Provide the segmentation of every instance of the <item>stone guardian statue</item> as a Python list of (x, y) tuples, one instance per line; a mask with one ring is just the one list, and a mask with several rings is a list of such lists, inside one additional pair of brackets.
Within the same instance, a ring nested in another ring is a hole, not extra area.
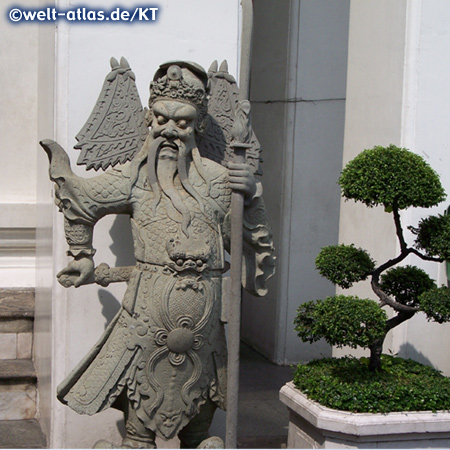
[[(75, 287), (94, 282), (106, 286), (111, 282), (126, 281), (128, 285), (121, 308), (95, 346), (58, 387), (58, 399), (78, 413), (92, 415), (111, 407), (123, 410), (127, 434), (119, 448), (155, 448), (155, 436), (170, 439), (178, 435), (182, 448), (204, 447), (215, 408), (226, 409), (226, 348), (222, 302), (223, 276), (228, 267), (225, 256), (230, 246), (230, 197), (233, 189), (243, 193), (245, 198), (242, 284), (253, 296), (266, 294), (266, 281), (274, 272), (273, 244), (262, 198), (261, 184), (255, 180), (254, 173), (259, 173), (259, 144), (250, 127), (246, 138), (250, 144), (246, 164), (232, 164), (231, 129), (249, 113), (248, 101), (240, 112), (236, 82), (228, 73), (223, 63), (218, 71), (216, 62), (207, 73), (197, 64), (181, 60), (160, 65), (150, 86), (149, 110), (142, 109), (134, 81), (135, 77), (125, 59), (119, 62), (113, 58), (102, 92), (86, 124), (77, 136), (80, 157), (78, 162), (96, 170), (102, 168), (106, 172), (92, 178), (82, 178), (72, 172), (67, 154), (56, 142), (48, 140), (40, 142), (50, 159), (50, 179), (55, 182), (56, 204), (64, 215), (65, 233), (69, 247), (68, 255), (73, 258), (57, 276), (61, 285)], [(94, 266), (93, 229), (97, 221), (107, 214), (125, 214), (130, 217), (136, 263), (133, 267), (110, 268), (105, 264)], [(98, 447), (114, 447), (101, 442)]]

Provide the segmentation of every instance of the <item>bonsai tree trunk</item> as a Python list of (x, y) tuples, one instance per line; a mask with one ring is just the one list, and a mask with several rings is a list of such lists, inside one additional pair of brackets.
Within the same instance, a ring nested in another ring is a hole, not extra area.
[(381, 371), (381, 357), (383, 345), (385, 338), (387, 333), (394, 328), (405, 321), (413, 317), (416, 311), (399, 311), (397, 315), (393, 317), (386, 322), (386, 333), (383, 338), (373, 341), (369, 346), (370, 353), (369, 368), (371, 372)]
[(384, 340), (384, 336), (382, 339), (379, 339), (373, 342), (369, 347), (370, 351), (369, 370), (372, 372), (376, 372), (381, 371), (381, 359), (382, 349)]

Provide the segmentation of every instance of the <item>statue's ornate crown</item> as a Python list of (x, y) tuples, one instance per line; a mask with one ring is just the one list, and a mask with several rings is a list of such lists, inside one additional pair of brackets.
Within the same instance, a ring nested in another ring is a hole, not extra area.
[(149, 103), (150, 107), (155, 101), (162, 99), (184, 101), (192, 104), (201, 111), (207, 107), (207, 98), (206, 94), (207, 76), (205, 71), (198, 64), (183, 62), (174, 62), (161, 65), (150, 85), (150, 96)]

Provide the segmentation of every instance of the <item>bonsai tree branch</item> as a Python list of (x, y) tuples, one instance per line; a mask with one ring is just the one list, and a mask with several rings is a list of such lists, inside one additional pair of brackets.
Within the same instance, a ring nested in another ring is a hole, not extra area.
[(418, 310), (419, 309), (414, 308), (413, 307), (411, 311), (401, 311), (395, 316), (386, 321), (386, 333), (397, 326), (413, 317), (414, 315)]
[(371, 287), (375, 294), (379, 297), (380, 301), (380, 307), (387, 305), (391, 307), (395, 310), (401, 312), (411, 312), (415, 313), (415, 312), (419, 311), (419, 308), (406, 305), (399, 303), (394, 300), (383, 291), (380, 287), (378, 283), (378, 277), (376, 280), (373, 275), (371, 282)]
[(443, 258), (433, 257), (422, 254), (421, 252), (416, 249), (412, 248), (410, 248), (410, 253), (412, 253), (414, 254), (423, 260), (428, 261), (441, 263), (445, 261)]
[(400, 245), (401, 254), (406, 251), (407, 251), (408, 248), (406, 242), (404, 238), (403, 229), (401, 225), (399, 210), (397, 205), (397, 201), (395, 201), (393, 207), (393, 215), (396, 231), (396, 232)]
[[(380, 300), (380, 307), (387, 305), (400, 312), (408, 312), (413, 314), (420, 309), (417, 307), (413, 307), (399, 303), (394, 300), (381, 289), (379, 283), (380, 275), (387, 270), (403, 261), (408, 255), (413, 254), (417, 256), (423, 260), (435, 262), (444, 262), (441, 258), (427, 256), (416, 249), (408, 246), (405, 240), (399, 212), (399, 209), (395, 200), (392, 212), (396, 231), (400, 246), (400, 254), (395, 258), (389, 260), (375, 269), (372, 273), (371, 284), (372, 289)], [(394, 324), (388, 331), (394, 327)]]

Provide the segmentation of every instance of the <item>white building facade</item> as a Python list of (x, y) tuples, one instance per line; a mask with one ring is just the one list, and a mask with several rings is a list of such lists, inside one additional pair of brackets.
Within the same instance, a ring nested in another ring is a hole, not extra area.
[[(338, 0), (255, 0), (251, 87), (253, 126), (263, 147), (265, 199), (277, 249), (278, 265), (266, 299), (244, 298), (242, 311), (243, 339), (274, 362), (282, 365), (333, 353), (325, 344), (303, 345), (293, 330), (294, 315), (300, 303), (334, 294), (335, 288), (314, 270), (314, 259), (322, 246), (343, 242), (366, 248), (378, 262), (398, 251), (390, 217), (381, 210), (341, 201), (336, 182), (343, 165), (363, 149), (392, 144), (409, 148), (423, 156), (440, 174), (446, 192), (450, 192), (449, 145), (450, 90), (446, 86), (450, 71), (446, 56), (450, 47), (450, 10), (445, 0)], [(110, 410), (93, 417), (79, 416), (56, 401), (56, 387), (95, 342), (118, 307), (125, 286), (64, 289), (56, 283), (55, 275), (67, 262), (62, 216), (53, 204), (53, 188), (48, 178), (48, 161), (37, 141), (48, 137), (56, 140), (70, 153), (76, 173), (92, 176), (76, 164), (75, 136), (82, 127), (95, 102), (109, 68), (109, 57), (126, 57), (136, 75), (141, 101), (146, 105), (149, 83), (159, 63), (174, 59), (193, 60), (207, 68), (213, 60), (228, 60), (230, 74), (238, 75), (242, 13), (238, 0), (156, 0), (157, 20), (151, 23), (123, 24), (72, 23), (60, 20), (55, 24), (11, 23), (3, 14), (0, 45), (4, 65), (1, 97), (4, 168), (1, 179), (0, 200), (3, 212), (0, 216), (0, 287), (36, 287), (36, 313), (33, 357), (38, 372), (40, 421), (51, 448), (89, 447), (100, 435), (117, 435), (118, 413)], [(418, 315), (388, 337), (385, 349), (429, 363), (450, 375), (450, 363), (445, 355), (450, 326), (431, 324)], [(129, 228), (123, 217), (102, 219), (95, 231), (96, 263), (105, 262), (111, 265), (133, 264)], [(439, 283), (447, 283), (444, 265), (423, 265)], [(426, 211), (404, 211), (403, 222), (414, 226)], [(371, 297), (370, 288), (362, 282), (351, 292)], [(93, 0), (87, 6), (98, 9), (110, 9), (109, 2)], [(77, 8), (77, 1), (57, 1), (58, 9)], [(26, 0), (20, 6), (39, 7), (38, 1)], [(130, 0), (124, 0), (120, 6), (129, 9), (136, 5)], [(429, 213), (444, 212), (447, 202)]]

